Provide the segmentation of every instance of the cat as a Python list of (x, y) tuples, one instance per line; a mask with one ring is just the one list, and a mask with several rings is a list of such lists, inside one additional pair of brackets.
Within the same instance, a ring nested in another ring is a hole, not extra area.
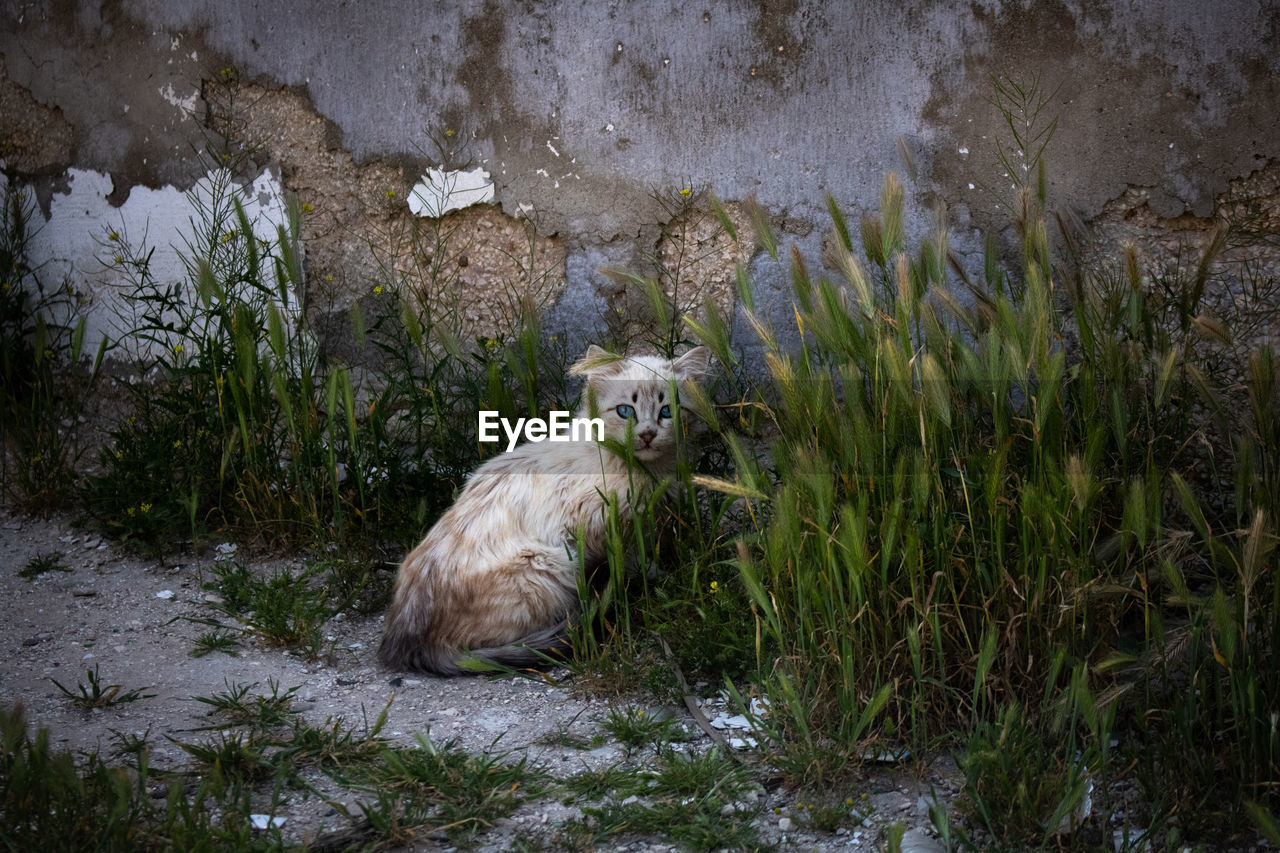
[(476, 669), (464, 665), (467, 659), (511, 667), (533, 666), (545, 662), (545, 654), (566, 651), (566, 630), (578, 603), (578, 566), (596, 567), (605, 560), (605, 495), (618, 494), (620, 514), (628, 515), (630, 502), (674, 470), (677, 444), (674, 391), (678, 384), (705, 377), (710, 356), (707, 347), (695, 347), (673, 361), (653, 356), (616, 357), (593, 344), (569, 372), (587, 376), (579, 417), (598, 417), (604, 420), (604, 436), (624, 443), (630, 438), (636, 465), (598, 441), (593, 429), (589, 438), (572, 441), (526, 443), (477, 467), (457, 498), (400, 566), (378, 656), (386, 668), (452, 675)]

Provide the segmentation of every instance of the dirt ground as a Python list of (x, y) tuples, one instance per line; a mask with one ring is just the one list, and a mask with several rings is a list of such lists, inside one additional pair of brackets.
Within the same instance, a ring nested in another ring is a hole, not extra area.
[[(325, 625), (325, 637), (335, 651), (326, 661), (312, 661), (244, 639), (236, 657), (216, 652), (197, 659), (189, 654), (202, 627), (177, 617), (211, 616), (200, 582), (208, 579), (217, 551), (159, 561), (141, 558), (59, 516), (45, 521), (0, 511), (0, 703), (23, 703), (31, 724), (49, 729), (56, 749), (111, 752), (114, 734), (147, 735), (153, 767), (184, 767), (187, 755), (164, 735), (192, 743), (207, 734), (192, 730), (209, 725), (208, 706), (192, 698), (222, 692), (237, 683), (255, 683), (259, 693), (276, 681), (281, 692), (296, 687), (296, 706), (313, 726), (339, 716), (351, 725), (374, 719), (390, 703), (385, 734), (394, 743), (411, 744), (426, 729), (437, 743), (454, 740), (469, 750), (509, 753), (562, 778), (580, 770), (646, 760), (643, 751), (630, 755), (613, 740), (587, 751), (539, 741), (563, 729), (589, 738), (603, 732), (602, 720), (617, 703), (593, 697), (562, 670), (550, 672), (548, 682), (516, 678), (398, 676), (377, 667), (374, 657), (383, 617), (338, 616)], [(796, 792), (764, 785), (750, 796), (765, 805), (760, 817), (762, 838), (785, 849), (884, 850), (886, 826), (899, 823), (911, 829), (907, 846), (918, 851), (940, 849), (930, 837), (927, 804), (933, 796), (949, 800), (959, 781), (948, 758), (927, 765), (876, 767), (848, 795), (871, 808), (867, 823), (824, 834), (792, 821)], [(287, 839), (304, 842), (351, 825), (338, 806), (357, 814), (356, 794), (317, 775), (312, 781), (326, 797), (296, 795), (279, 812)], [(502, 850), (530, 835), (550, 838), (556, 824), (581, 813), (553, 796), (528, 803), (478, 836), (479, 850)], [(126, 690), (145, 688), (150, 697), (90, 711), (77, 708), (53, 683), (54, 678), (73, 691), (96, 665), (103, 684), (119, 684)], [(18, 575), (34, 556), (55, 553), (70, 571), (51, 571), (29, 579)], [(669, 708), (693, 735), (686, 749), (707, 749), (713, 744), (684, 708)], [(615, 849), (669, 850), (671, 845), (633, 837), (619, 839)], [(733, 711), (709, 699), (705, 716), (722, 724)], [(254, 565), (266, 571), (277, 565), (302, 566), (301, 559), (277, 559)], [(445, 849), (447, 841), (426, 838), (418, 849)]]

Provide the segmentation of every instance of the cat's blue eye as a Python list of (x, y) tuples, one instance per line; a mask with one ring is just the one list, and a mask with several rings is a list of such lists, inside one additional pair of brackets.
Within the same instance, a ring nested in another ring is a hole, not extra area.
[(635, 410), (633, 406), (626, 404), (622, 404), (616, 407), (616, 411), (619, 416), (625, 419), (630, 419), (635, 417)]
[(670, 405), (663, 405), (660, 411), (659, 415), (660, 419), (670, 419), (672, 416)]

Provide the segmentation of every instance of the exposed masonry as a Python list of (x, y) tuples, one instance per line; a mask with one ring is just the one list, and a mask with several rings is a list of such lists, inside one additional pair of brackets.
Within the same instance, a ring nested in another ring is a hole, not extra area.
[(71, 161), (70, 127), (58, 108), (45, 106), (37, 102), (28, 90), (13, 82), (9, 77), (3, 56), (0, 56), (0, 115), (5, 117), (0, 123), (0, 157), (5, 169), (28, 176), (54, 176), (62, 172)]

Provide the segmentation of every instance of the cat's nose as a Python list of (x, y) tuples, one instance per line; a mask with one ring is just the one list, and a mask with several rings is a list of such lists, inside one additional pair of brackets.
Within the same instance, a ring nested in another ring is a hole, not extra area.
[(645, 446), (649, 446), (658, 433), (652, 429), (645, 429), (637, 435), (643, 441)]

